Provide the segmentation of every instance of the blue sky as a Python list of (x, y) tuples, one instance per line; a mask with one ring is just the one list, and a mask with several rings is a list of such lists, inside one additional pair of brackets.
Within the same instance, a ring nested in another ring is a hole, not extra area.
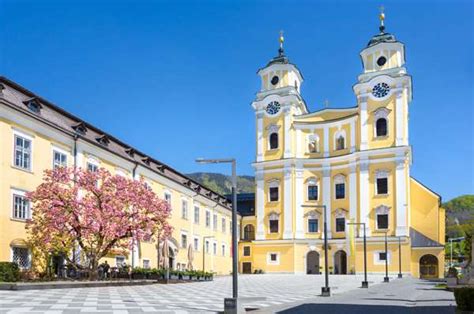
[[(0, 73), (130, 144), (183, 172), (208, 171), (229, 173), (227, 167), (198, 165), (193, 162), (196, 157), (237, 157), (239, 174), (253, 174), (250, 164), (255, 158), (255, 117), (250, 105), (260, 85), (256, 70), (277, 54), (279, 29), (285, 30), (285, 50), (291, 61), (299, 66), (304, 76), (302, 93), (311, 111), (323, 108), (324, 99), (328, 99), (331, 107), (348, 107), (356, 104), (351, 88), (362, 69), (359, 52), (378, 30), (378, 1), (212, 1), (178, 2), (144, 1), (0, 1)], [(412, 175), (441, 195), (445, 201), (460, 194), (474, 193), (473, 28), (473, 1), (384, 1), (387, 29), (406, 45), (407, 69), (413, 77), (414, 97), (410, 107), (410, 141), (414, 148)]]

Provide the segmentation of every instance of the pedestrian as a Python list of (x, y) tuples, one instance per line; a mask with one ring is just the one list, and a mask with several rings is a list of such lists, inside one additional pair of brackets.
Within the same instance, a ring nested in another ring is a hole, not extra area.
[(102, 280), (103, 278), (104, 271), (104, 267), (103, 263), (99, 265), (98, 268), (98, 276), (99, 280)]
[(104, 279), (108, 279), (109, 275), (108, 276), (109, 272), (110, 266), (106, 260), (103, 265), (103, 267)]

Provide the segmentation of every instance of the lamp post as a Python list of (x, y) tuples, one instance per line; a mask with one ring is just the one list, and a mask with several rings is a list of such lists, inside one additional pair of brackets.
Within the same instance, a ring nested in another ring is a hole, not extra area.
[(302, 205), (302, 207), (321, 208), (323, 209), (324, 221), (324, 241), (325, 263), (325, 286), (321, 288), (321, 296), (330, 296), (329, 278), (328, 273), (329, 275), (328, 268), (328, 252), (327, 231), (327, 214), (326, 205)]
[(399, 247), (399, 269), (398, 278), (402, 278), (402, 267), (401, 250), (401, 237), (398, 237)]
[(388, 250), (387, 237), (387, 233), (389, 232), (385, 232), (385, 273), (384, 282), (387, 283), (389, 282), (388, 271)]
[(367, 273), (367, 258), (366, 239), (366, 230), (365, 228), (366, 224), (364, 223), (348, 223), (348, 225), (362, 225), (363, 229), (363, 241), (364, 259), (364, 281), (362, 281), (362, 288), (368, 288)]
[(449, 238), (448, 240), (450, 243), (450, 267), (454, 266), (453, 265), (453, 242), (456, 241), (461, 241), (465, 239), (464, 237), (459, 237), (455, 238)]
[(224, 299), (224, 305), (225, 311), (229, 313), (237, 313), (241, 307), (238, 303), (238, 275), (237, 277), (238, 269), (238, 254), (237, 231), (237, 187), (236, 164), (236, 158), (214, 159), (210, 159), (198, 158), (195, 162), (203, 164), (231, 163), (232, 167), (232, 284), (232, 299)]
[(205, 261), (206, 249), (205, 245), (206, 241), (206, 239), (210, 239), (215, 237), (213, 236), (204, 236), (203, 239), (203, 272), (205, 272)]

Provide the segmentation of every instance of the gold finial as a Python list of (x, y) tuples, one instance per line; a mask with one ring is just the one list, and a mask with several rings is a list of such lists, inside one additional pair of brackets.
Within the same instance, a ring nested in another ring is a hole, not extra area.
[(379, 16), (380, 22), (380, 26), (379, 28), (382, 33), (383, 33), (385, 28), (384, 23), (385, 18), (384, 9), (385, 9), (383, 5), (382, 4), (379, 8), (380, 12)]
[(284, 34), (283, 30), (280, 30), (279, 34), (280, 34), (279, 38), (280, 48), (283, 49), (283, 43), (284, 41), (283, 32)]

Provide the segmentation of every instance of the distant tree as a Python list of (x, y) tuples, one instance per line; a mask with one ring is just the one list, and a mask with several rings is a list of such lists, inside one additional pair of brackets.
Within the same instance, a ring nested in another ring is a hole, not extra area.
[(60, 167), (53, 170), (46, 170), (42, 183), (32, 192), (27, 194), (33, 205), (32, 218), (27, 225), (29, 241), (43, 252), (63, 252), (65, 257), (71, 265), (79, 268), (84, 267), (73, 260), (70, 254), (77, 244), (89, 263), (85, 266), (90, 270), (90, 278), (95, 280), (99, 261), (114, 249), (127, 249), (139, 241), (155, 239), (158, 234), (162, 237), (169, 235), (172, 229), (167, 220), (170, 214), (170, 208), (167, 202), (158, 198), (154, 192), (146, 186), (142, 180), (138, 181), (113, 174), (102, 168), (95, 172), (78, 169)]

